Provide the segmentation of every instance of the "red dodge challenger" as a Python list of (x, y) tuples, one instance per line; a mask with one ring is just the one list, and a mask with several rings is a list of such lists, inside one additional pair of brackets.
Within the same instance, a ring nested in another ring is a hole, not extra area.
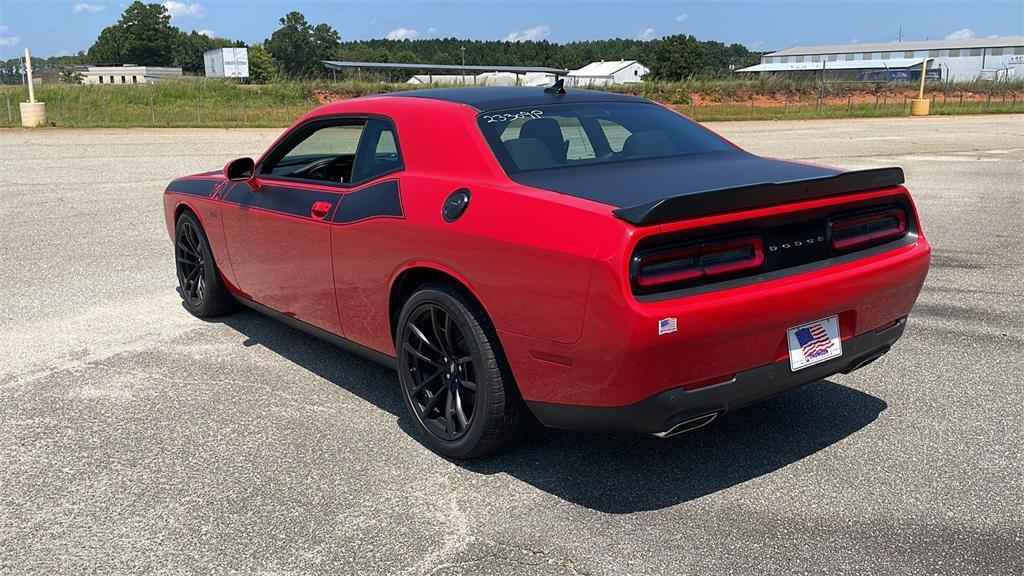
[(520, 438), (535, 419), (548, 427), (668, 436), (702, 426), (727, 411), (834, 374), (853, 371), (883, 356), (901, 335), (928, 271), (930, 250), (899, 167), (851, 171), (754, 156), (667, 107), (637, 97), (564, 88), (466, 88), (422, 90), (335, 102), (311, 111), (283, 134), (258, 160), (238, 158), (219, 171), (176, 179), (165, 189), (164, 204), (185, 308), (199, 317), (223, 314), (237, 302), (397, 369), (403, 400), (427, 444), (449, 457), (469, 458), (493, 452)]

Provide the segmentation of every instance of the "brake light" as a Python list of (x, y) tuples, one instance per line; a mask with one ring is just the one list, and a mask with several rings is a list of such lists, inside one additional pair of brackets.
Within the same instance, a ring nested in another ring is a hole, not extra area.
[(833, 252), (846, 252), (864, 248), (897, 239), (905, 235), (908, 229), (906, 212), (901, 208), (896, 207), (877, 212), (836, 219), (830, 223), (830, 231), (831, 245)]
[(659, 253), (634, 257), (635, 272), (634, 276), (637, 286), (642, 289), (650, 289), (675, 284), (696, 284), (713, 277), (717, 277), (752, 271), (761, 267), (764, 262), (763, 240), (757, 236), (739, 239), (724, 241), (667, 250)]

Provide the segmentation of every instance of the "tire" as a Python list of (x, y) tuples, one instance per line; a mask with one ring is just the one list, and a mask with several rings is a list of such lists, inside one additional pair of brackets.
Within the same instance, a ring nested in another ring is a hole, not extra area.
[(188, 211), (184, 211), (176, 222), (174, 246), (177, 275), (184, 308), (192, 314), (202, 318), (222, 315), (234, 309), (236, 303), (221, 279), (206, 235), (196, 216)]
[(476, 458), (496, 452), (517, 442), (529, 431), (534, 419), (520, 396), (503, 354), (493, 325), (478, 303), (459, 288), (443, 282), (430, 282), (417, 289), (403, 304), (396, 331), (397, 362), (402, 398), (418, 430), (431, 448), (448, 457), (458, 459)]

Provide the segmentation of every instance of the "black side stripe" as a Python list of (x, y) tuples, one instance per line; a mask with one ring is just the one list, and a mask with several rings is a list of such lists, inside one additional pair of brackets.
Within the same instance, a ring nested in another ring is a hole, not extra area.
[(377, 217), (404, 217), (401, 201), (398, 180), (389, 180), (345, 194), (339, 208), (335, 211), (333, 222), (343, 224), (351, 223)]
[(262, 185), (257, 192), (247, 182), (231, 183), (220, 180), (198, 180), (175, 180), (167, 189), (172, 192), (209, 197), (216, 191), (224, 202), (241, 206), (250, 206), (263, 210), (311, 219), (311, 209), (314, 203), (322, 201), (331, 204), (333, 213), (326, 219), (335, 223), (346, 224), (377, 217), (404, 217), (401, 201), (398, 180), (389, 180), (344, 194), (274, 185)]
[(247, 183), (240, 183), (230, 189), (224, 197), (224, 201), (244, 206), (254, 206), (262, 210), (287, 214), (310, 219), (312, 205), (319, 201), (328, 202), (332, 207), (337, 205), (341, 195), (334, 193), (271, 185), (261, 186), (258, 191), (254, 191)]
[(237, 204), (244, 206), (250, 206), (255, 204), (257, 196), (248, 182), (239, 182), (234, 184), (223, 194), (222, 199), (226, 202)]
[(194, 196), (203, 196), (207, 197), (211, 196), (215, 187), (224, 181), (216, 179), (179, 179), (171, 182), (166, 189), (170, 192)]

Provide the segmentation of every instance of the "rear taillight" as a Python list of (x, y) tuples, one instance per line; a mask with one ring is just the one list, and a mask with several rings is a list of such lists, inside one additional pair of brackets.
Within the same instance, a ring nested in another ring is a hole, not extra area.
[(636, 286), (642, 290), (662, 289), (674, 285), (694, 285), (709, 280), (759, 269), (764, 263), (763, 240), (757, 236), (738, 239), (687, 246), (634, 257), (634, 277)]
[(908, 225), (906, 212), (902, 208), (894, 207), (885, 210), (869, 213), (837, 218), (830, 222), (830, 228), (831, 248), (834, 253), (842, 253), (861, 249), (891, 241), (902, 237), (907, 233)]

